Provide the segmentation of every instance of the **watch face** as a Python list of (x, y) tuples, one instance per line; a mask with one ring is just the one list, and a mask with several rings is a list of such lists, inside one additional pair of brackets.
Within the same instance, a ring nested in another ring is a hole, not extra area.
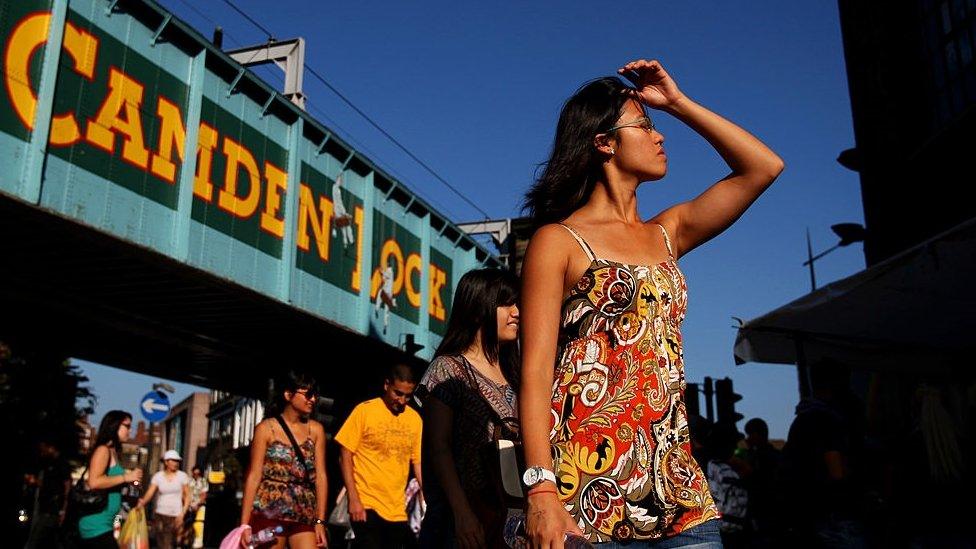
[(539, 471), (537, 467), (531, 467), (525, 471), (523, 480), (525, 484), (530, 486), (538, 483), (540, 479)]

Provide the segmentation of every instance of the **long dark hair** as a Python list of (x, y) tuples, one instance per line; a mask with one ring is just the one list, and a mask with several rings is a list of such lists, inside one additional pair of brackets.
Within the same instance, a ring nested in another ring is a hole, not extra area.
[(318, 393), (318, 383), (316, 379), (307, 373), (294, 371), (289, 371), (282, 376), (275, 379), (274, 388), (274, 393), (269, 397), (269, 403), (264, 417), (270, 418), (281, 414), (287, 406), (287, 402), (284, 396), (284, 392), (289, 392), (293, 394), (300, 390), (307, 390)]
[(605, 157), (594, 147), (594, 139), (597, 134), (606, 133), (621, 116), (622, 110), (629, 97), (626, 91), (629, 87), (616, 77), (606, 77), (587, 82), (566, 101), (561, 111), (550, 158), (540, 165), (541, 174), (524, 197), (523, 210), (528, 212), (536, 228), (565, 219), (588, 200), (599, 178), (603, 176), (602, 164)]
[(117, 452), (121, 452), (121, 440), (119, 439), (118, 432), (123, 421), (128, 420), (131, 422), (132, 417), (130, 413), (120, 410), (111, 410), (105, 414), (99, 426), (94, 443), (91, 448), (91, 455), (100, 445), (105, 445), (110, 447)]
[(488, 268), (469, 271), (461, 278), (457, 286), (445, 336), (433, 356), (459, 355), (469, 348), (480, 330), (482, 351), (491, 362), (497, 360), (508, 383), (517, 391), (519, 380), (519, 354), (517, 342), (499, 344), (497, 330), (497, 308), (517, 304), (519, 297), (519, 285), (517, 277), (511, 271)]

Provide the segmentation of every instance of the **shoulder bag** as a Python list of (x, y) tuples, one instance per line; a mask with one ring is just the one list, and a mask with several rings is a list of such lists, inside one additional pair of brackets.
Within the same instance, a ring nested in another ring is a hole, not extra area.
[(518, 419), (514, 417), (502, 417), (492, 404), (490, 398), (476, 379), (473, 367), (462, 354), (461, 359), (469, 385), (484, 401), (492, 415), (493, 430), (491, 443), (482, 452), (486, 470), (489, 475), (489, 480), (496, 495), (508, 508), (522, 508), (524, 504), (524, 495), (520, 473), (525, 469), (525, 461), (519, 429)]

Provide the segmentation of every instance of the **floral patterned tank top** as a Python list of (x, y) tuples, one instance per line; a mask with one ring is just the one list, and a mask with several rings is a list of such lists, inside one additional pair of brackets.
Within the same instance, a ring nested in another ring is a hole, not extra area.
[(687, 308), (686, 282), (675, 261), (667, 231), (661, 226), (670, 259), (653, 266), (629, 265), (599, 258), (573, 228), (564, 225), (592, 261), (563, 302), (558, 355), (552, 398), (553, 429), (550, 433), (559, 498), (591, 542), (661, 539), (719, 517), (702, 470), (692, 456), (684, 396), (685, 382), (680, 326)]
[[(262, 472), (262, 478), (256, 492), (253, 509), (266, 518), (312, 524), (316, 518), (315, 463), (315, 446), (310, 434), (300, 446), (306, 462), (303, 466), (300, 460), (296, 459), (294, 448), (290, 442), (280, 440), (276, 431), (281, 431), (273, 421), (271, 429), (275, 434), (275, 439), (267, 445)], [(287, 439), (287, 435), (281, 432), (280, 437)], [(305, 466), (308, 470), (306, 478)]]

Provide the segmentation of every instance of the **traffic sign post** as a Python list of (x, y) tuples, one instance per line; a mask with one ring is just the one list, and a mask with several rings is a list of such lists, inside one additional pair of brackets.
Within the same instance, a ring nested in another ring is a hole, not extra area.
[(168, 415), (170, 408), (170, 403), (168, 397), (163, 393), (159, 391), (151, 391), (141, 399), (139, 407), (141, 413), (146, 420), (153, 423), (163, 420)]
[(154, 466), (155, 434), (155, 423), (166, 418), (170, 410), (170, 402), (167, 396), (162, 390), (158, 390), (157, 385), (153, 385), (153, 390), (142, 397), (139, 405), (139, 409), (144, 418), (149, 422), (149, 450), (148, 455), (149, 463), (147, 464), (150, 468)]

